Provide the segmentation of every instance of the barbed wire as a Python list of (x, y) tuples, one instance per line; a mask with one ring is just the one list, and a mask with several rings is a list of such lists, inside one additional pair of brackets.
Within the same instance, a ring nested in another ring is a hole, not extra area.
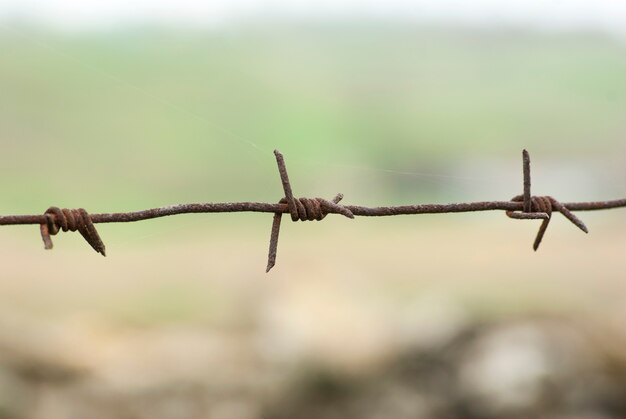
[(530, 158), (528, 152), (523, 149), (523, 194), (514, 197), (508, 201), (486, 201), (463, 203), (439, 204), (428, 204), (370, 207), (339, 204), (344, 195), (338, 194), (331, 200), (320, 198), (294, 198), (283, 155), (279, 151), (274, 150), (284, 193), (284, 197), (276, 203), (243, 202), (182, 204), (131, 212), (90, 214), (84, 209), (62, 209), (52, 206), (41, 215), (16, 215), (0, 216), (0, 225), (17, 225), (38, 224), (46, 250), (54, 248), (51, 237), (61, 231), (79, 232), (96, 252), (106, 256), (105, 246), (94, 225), (98, 223), (114, 223), (133, 222), (181, 214), (199, 213), (250, 212), (274, 213), (273, 219), (266, 272), (270, 271), (276, 262), (279, 234), (283, 214), (289, 213), (293, 221), (320, 221), (330, 214), (339, 214), (348, 218), (427, 214), (435, 214), (503, 210), (509, 218), (527, 220), (538, 219), (542, 220), (532, 248), (537, 251), (555, 211), (559, 212), (581, 230), (588, 234), (587, 226), (571, 211), (590, 211), (626, 207), (626, 199), (602, 201), (562, 203), (550, 196), (531, 196)]

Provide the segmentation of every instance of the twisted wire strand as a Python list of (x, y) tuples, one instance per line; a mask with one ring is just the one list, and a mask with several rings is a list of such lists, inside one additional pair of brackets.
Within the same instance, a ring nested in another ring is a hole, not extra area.
[[(506, 215), (510, 218), (517, 219), (543, 219), (533, 244), (533, 250), (537, 250), (542, 240), (551, 219), (553, 210), (557, 210), (576, 226), (584, 232), (588, 234), (588, 229), (582, 221), (572, 213), (569, 209), (554, 198), (550, 196), (532, 196), (530, 200), (531, 204), (529, 213), (510, 211), (506, 211)], [(524, 198), (521, 194), (512, 198), (511, 202), (523, 202)]]
[[(343, 198), (343, 194), (338, 194), (330, 201), (320, 198), (316, 198), (312, 199), (308, 198), (294, 198), (283, 155), (277, 150), (274, 151), (285, 196), (279, 200), (279, 204), (286, 204), (291, 217), (292, 221), (320, 221), (325, 218), (328, 213), (335, 213), (343, 215), (348, 218), (353, 219), (355, 215), (347, 208), (338, 204)], [(275, 212), (273, 219), (271, 230), (266, 272), (268, 272), (275, 266), (280, 229), (282, 218), (282, 212)]]
[(53, 244), (50, 236), (55, 235), (60, 231), (67, 232), (69, 231), (74, 232), (78, 231), (96, 252), (106, 256), (105, 246), (98, 233), (91, 218), (85, 209), (81, 208), (77, 209), (61, 209), (57, 207), (50, 207), (44, 214), (46, 222), (41, 224), (40, 228), (43, 241), (46, 249), (53, 249)]
[(95, 227), (95, 223), (133, 222), (181, 214), (198, 213), (253, 212), (273, 213), (273, 218), (268, 257), (267, 272), (275, 265), (282, 214), (289, 213), (293, 221), (321, 221), (329, 214), (339, 214), (349, 218), (357, 216), (371, 217), (405, 215), (454, 213), (499, 210), (505, 211), (507, 216), (513, 219), (529, 220), (538, 219), (542, 221), (533, 245), (535, 251), (539, 247), (554, 212), (559, 212), (566, 218), (584, 232), (588, 232), (587, 226), (571, 211), (591, 211), (626, 207), (626, 199), (602, 201), (561, 203), (551, 196), (531, 196), (530, 159), (527, 151), (523, 149), (523, 194), (514, 197), (508, 201), (489, 201), (461, 203), (369, 207), (339, 204), (343, 197), (340, 193), (330, 201), (322, 198), (294, 198), (283, 156), (276, 150), (275, 155), (285, 196), (277, 203), (242, 202), (182, 204), (131, 212), (89, 214), (83, 209), (61, 209), (51, 206), (43, 215), (0, 215), (0, 225), (14, 225), (39, 224), (46, 250), (53, 248), (51, 237), (61, 231), (78, 231), (96, 252), (105, 255), (105, 247)]
[(536, 251), (541, 243), (547, 229), (552, 216), (553, 208), (561, 213), (576, 226), (586, 233), (588, 233), (587, 228), (582, 221), (575, 216), (567, 207), (559, 202), (554, 198), (550, 196), (531, 196), (530, 158), (529, 153), (524, 149), (522, 154), (523, 168), (523, 195), (518, 195), (512, 198), (511, 202), (523, 202), (522, 212), (517, 212), (513, 210), (507, 210), (506, 215), (511, 218), (516, 219), (543, 219), (533, 244), (533, 249)]

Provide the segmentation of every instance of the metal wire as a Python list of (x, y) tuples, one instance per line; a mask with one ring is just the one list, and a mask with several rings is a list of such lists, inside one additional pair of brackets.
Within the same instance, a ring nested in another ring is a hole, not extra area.
[(503, 210), (508, 217), (515, 219), (541, 219), (542, 222), (533, 245), (534, 251), (539, 247), (551, 219), (553, 211), (558, 211), (586, 234), (588, 230), (583, 222), (574, 215), (571, 211), (590, 211), (626, 207), (626, 199), (586, 202), (561, 203), (551, 196), (537, 197), (530, 194), (530, 158), (527, 151), (523, 149), (523, 194), (515, 196), (509, 201), (487, 201), (463, 203), (369, 207), (339, 204), (344, 195), (339, 194), (330, 201), (322, 198), (294, 198), (283, 155), (276, 150), (275, 155), (283, 188), (284, 196), (277, 203), (242, 202), (181, 204), (132, 212), (89, 214), (82, 208), (70, 210), (51, 207), (43, 215), (16, 215), (0, 216), (0, 225), (16, 225), (39, 224), (46, 249), (51, 249), (53, 245), (50, 236), (55, 235), (60, 231), (78, 231), (95, 251), (105, 256), (105, 247), (94, 225), (100, 223), (112, 223), (133, 222), (174, 215), (194, 213), (253, 212), (274, 213), (271, 232), (267, 268), (267, 273), (275, 265), (282, 214), (289, 213), (293, 221), (320, 221), (330, 214), (339, 214), (348, 218), (450, 213)]

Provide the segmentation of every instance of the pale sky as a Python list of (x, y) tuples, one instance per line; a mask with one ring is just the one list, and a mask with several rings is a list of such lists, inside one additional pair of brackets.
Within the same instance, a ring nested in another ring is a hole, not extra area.
[(14, 20), (34, 22), (66, 30), (80, 30), (99, 29), (134, 23), (153, 23), (178, 26), (214, 27), (262, 17), (278, 17), (302, 19), (374, 18), (397, 18), (410, 19), (420, 22), (431, 22), (483, 26), (522, 26), (548, 30), (594, 29), (626, 37), (626, 0), (312, 0), (103, 0), (0, 0), (0, 21)]

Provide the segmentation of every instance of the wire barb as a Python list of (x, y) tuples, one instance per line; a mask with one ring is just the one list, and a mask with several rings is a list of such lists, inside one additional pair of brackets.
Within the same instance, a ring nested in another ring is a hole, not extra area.
[(531, 195), (531, 188), (530, 165), (530, 157), (528, 152), (525, 148), (522, 153), (523, 159), (523, 200), (524, 206), (523, 211), (526, 213), (530, 213), (532, 210)]
[(588, 234), (588, 230), (584, 223), (573, 214), (567, 207), (560, 203), (554, 198), (550, 196), (540, 196), (542, 197), (531, 196), (530, 191), (531, 180), (530, 177), (530, 160), (529, 153), (523, 149), (523, 185), (524, 191), (523, 195), (519, 195), (512, 198), (512, 202), (523, 202), (523, 212), (518, 212), (509, 210), (505, 211), (507, 216), (514, 219), (543, 219), (533, 244), (533, 250), (537, 250), (541, 242), (549, 224), (554, 209), (560, 212), (576, 226)]
[[(330, 201), (320, 198), (303, 198), (295, 199), (292, 190), (283, 156), (278, 150), (274, 151), (285, 196), (279, 202), (279, 204), (286, 205), (293, 221), (320, 221), (325, 218), (328, 213), (337, 213), (349, 218), (353, 219), (354, 215), (350, 210), (338, 204), (343, 198), (343, 194), (338, 194)], [(282, 216), (282, 212), (275, 212), (272, 224), (266, 273), (270, 271), (275, 265), (277, 253), (278, 241)]]
[(44, 243), (45, 249), (49, 250), (53, 248), (53, 243), (50, 236), (55, 235), (61, 230), (65, 232), (70, 231), (74, 232), (78, 231), (96, 252), (106, 256), (105, 247), (97, 231), (91, 218), (85, 209), (81, 208), (77, 209), (61, 209), (57, 207), (50, 207), (44, 214), (46, 222), (40, 225), (41, 233)]
[(241, 202), (180, 204), (131, 212), (113, 213), (89, 214), (83, 209), (68, 210), (51, 207), (43, 215), (0, 215), (0, 225), (16, 225), (39, 224), (46, 250), (53, 247), (51, 236), (61, 231), (79, 231), (95, 251), (105, 256), (105, 247), (94, 225), (100, 223), (133, 222), (181, 214), (198, 213), (255, 212), (272, 213), (273, 217), (268, 256), (267, 272), (275, 265), (282, 214), (289, 213), (293, 221), (303, 221), (322, 220), (329, 214), (340, 214), (350, 219), (356, 216), (371, 217), (428, 214), (435, 214), (503, 210), (508, 217), (515, 219), (540, 219), (542, 221), (533, 246), (536, 251), (544, 236), (554, 211), (558, 211), (581, 230), (588, 233), (587, 226), (571, 211), (591, 211), (626, 207), (626, 198), (606, 201), (578, 202), (562, 203), (550, 196), (537, 197), (531, 195), (530, 158), (527, 151), (523, 149), (523, 194), (514, 197), (508, 201), (488, 201), (444, 204), (423, 204), (396, 206), (369, 207), (338, 204), (343, 197), (340, 193), (331, 201), (321, 198), (294, 198), (283, 156), (277, 149), (275, 154), (284, 193), (284, 197), (277, 203)]

